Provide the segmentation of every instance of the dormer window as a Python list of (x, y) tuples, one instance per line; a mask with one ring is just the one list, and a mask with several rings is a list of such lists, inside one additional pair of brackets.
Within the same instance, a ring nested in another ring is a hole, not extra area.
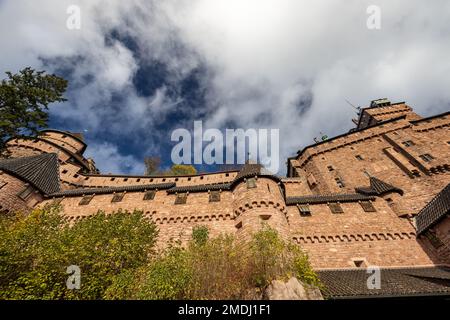
[(251, 178), (247, 179), (246, 183), (247, 185), (247, 189), (256, 188), (256, 179), (254, 178)]
[(181, 194), (177, 194), (175, 200), (175, 205), (186, 204), (187, 200), (187, 194), (185, 193), (179, 193)]
[(156, 192), (155, 190), (150, 190), (145, 192), (143, 200), (147, 201), (148, 200), (153, 200), (155, 196)]
[(112, 200), (110, 201), (114, 203), (115, 202), (121, 202), (123, 199), (125, 194), (123, 193), (115, 193), (113, 196)]
[(220, 202), (220, 191), (211, 191), (209, 194), (209, 202)]
[(341, 203), (329, 203), (328, 205), (332, 213), (337, 214), (342, 213), (344, 212), (340, 204)]
[(93, 199), (94, 195), (89, 195), (87, 196), (82, 196), (84, 197), (80, 200), (79, 205), (88, 205), (91, 201)]
[(300, 215), (300, 216), (304, 217), (305, 216), (311, 216), (311, 213), (310, 208), (308, 204), (298, 204), (297, 207), (299, 211)]

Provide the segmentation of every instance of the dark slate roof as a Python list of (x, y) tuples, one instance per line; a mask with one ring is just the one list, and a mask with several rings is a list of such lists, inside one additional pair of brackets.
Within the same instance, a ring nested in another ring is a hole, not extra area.
[(450, 214), (450, 184), (449, 184), (438, 194), (417, 214), (416, 219), (417, 235), (419, 235), (438, 222), (446, 215)]
[(370, 187), (361, 187), (355, 188), (355, 191), (361, 193), (368, 195), (375, 195), (379, 196), (388, 193), (392, 192), (396, 192), (403, 195), (403, 190), (372, 176), (371, 178), (370, 176)]
[(369, 196), (356, 193), (352, 194), (337, 194), (317, 195), (313, 195), (297, 197), (287, 197), (286, 202), (287, 205), (302, 204), (318, 204), (332, 202), (351, 202), (367, 200), (375, 200), (375, 196)]
[(76, 189), (59, 192), (48, 195), (48, 197), (61, 197), (66, 196), (66, 197), (87, 195), (94, 194), (107, 194), (117, 192), (136, 192), (148, 190), (153, 190), (157, 189), (161, 190), (164, 189), (168, 189), (175, 186), (175, 183), (167, 183), (144, 185), (134, 185), (113, 187), (95, 188)]
[(242, 180), (248, 178), (257, 176), (270, 178), (278, 182), (281, 182), (281, 178), (273, 174), (266, 169), (260, 164), (252, 163), (246, 163), (239, 172), (234, 179), (231, 184), (231, 188), (232, 188), (238, 183)]
[(60, 191), (59, 169), (58, 158), (55, 153), (45, 153), (36, 156), (16, 158), (4, 159), (0, 159), (0, 169), (13, 175), (29, 183), (45, 194), (54, 193)]
[(432, 267), (391, 268), (380, 268), (380, 289), (368, 289), (367, 285), (367, 281), (371, 274), (365, 268), (357, 269), (345, 269), (323, 270), (317, 271), (318, 276), (326, 288), (324, 291), (325, 295), (332, 299), (353, 298), (399, 297), (414, 296), (429, 296), (446, 295), (450, 296), (450, 267)]
[(240, 180), (244, 178), (255, 177), (253, 176), (259, 175), (261, 174), (262, 166), (261, 164), (250, 164), (248, 163), (244, 165), (235, 178), (235, 181)]
[(193, 192), (205, 192), (211, 190), (211, 191), (218, 190), (230, 190), (231, 188), (231, 183), (219, 183), (217, 184), (209, 184), (199, 185), (185, 186), (175, 187), (168, 190), (167, 191), (170, 195), (170, 193)]

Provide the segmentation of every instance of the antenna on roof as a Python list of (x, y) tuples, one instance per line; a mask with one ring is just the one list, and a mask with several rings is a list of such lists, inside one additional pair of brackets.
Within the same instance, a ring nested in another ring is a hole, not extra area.
[(362, 107), (360, 106), (356, 107), (350, 102), (346, 99), (344, 99), (347, 103), (357, 111), (357, 115), (359, 116), (362, 109)]

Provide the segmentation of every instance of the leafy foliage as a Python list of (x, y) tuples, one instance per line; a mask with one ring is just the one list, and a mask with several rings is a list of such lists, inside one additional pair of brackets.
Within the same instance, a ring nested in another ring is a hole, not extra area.
[(11, 138), (19, 138), (27, 136), (36, 136), (40, 129), (47, 127), (48, 117), (47, 111), (49, 103), (67, 101), (63, 96), (67, 86), (67, 80), (53, 75), (49, 75), (42, 71), (36, 71), (28, 66), (15, 75), (10, 72), (6, 72), (8, 78), (1, 81), (0, 86), (0, 150), (4, 149), (6, 141)]
[(149, 156), (144, 158), (145, 171), (145, 175), (152, 176), (175, 176), (188, 175), (192, 175), (198, 173), (195, 167), (191, 165), (176, 164), (172, 165), (170, 169), (166, 170), (161, 170), (160, 166), (161, 164), (161, 158), (156, 156)]
[[(141, 212), (118, 212), (108, 215), (101, 212), (70, 226), (59, 213), (57, 208), (49, 207), (33, 211), (29, 216), (4, 217), (0, 218), (0, 298), (7, 299), (101, 299), (115, 276), (148, 263), (149, 256), (156, 241), (157, 233), (155, 225), (146, 219)], [(69, 265), (79, 266), (81, 270), (81, 286), (79, 290), (69, 290), (66, 286), (67, 277), (66, 270)]]
[[(275, 279), (286, 279), (294, 276), (306, 283), (320, 286), (319, 280), (309, 265), (308, 258), (297, 245), (284, 241), (275, 230), (265, 226), (255, 234), (250, 242), (238, 242), (230, 235), (221, 235), (215, 238), (209, 238), (209, 231), (204, 225), (193, 228), (192, 240), (185, 246), (178, 242), (171, 243), (164, 249), (154, 250), (158, 232), (154, 224), (137, 211), (133, 212), (119, 211), (112, 214), (99, 213), (70, 225), (59, 213), (59, 208), (53, 206), (35, 210), (30, 215), (0, 216), (0, 299), (261, 299), (268, 284)], [(76, 290), (67, 289), (66, 282), (69, 276), (66, 271), (70, 265), (77, 265), (81, 271), (81, 287)]]
[(192, 241), (185, 247), (173, 244), (163, 252), (152, 260), (148, 265), (141, 268), (134, 274), (121, 275), (114, 280), (106, 295), (109, 299), (258, 299), (263, 297), (264, 290), (273, 279), (285, 279), (295, 276), (307, 284), (320, 286), (317, 276), (310, 267), (307, 256), (299, 247), (280, 238), (274, 229), (265, 226), (254, 235), (250, 244), (238, 243), (232, 236), (224, 235), (208, 240), (208, 233), (205, 227), (194, 228)]

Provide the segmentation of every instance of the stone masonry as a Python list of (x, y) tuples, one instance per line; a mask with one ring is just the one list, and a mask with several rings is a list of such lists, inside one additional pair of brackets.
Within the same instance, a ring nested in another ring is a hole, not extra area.
[[(356, 127), (348, 132), (306, 147), (288, 160), (287, 177), (280, 177), (270, 174), (257, 164), (247, 164), (240, 170), (200, 174), (188, 176), (136, 176), (99, 173), (92, 159), (86, 159), (83, 154), (87, 146), (80, 135), (58, 130), (44, 130), (37, 139), (9, 140), (7, 145), (13, 159), (0, 160), (0, 212), (27, 211), (54, 202), (61, 203), (64, 215), (72, 222), (95, 214), (100, 210), (110, 213), (119, 210), (140, 210), (157, 224), (160, 231), (160, 245), (172, 239), (188, 240), (195, 225), (206, 225), (213, 236), (228, 232), (245, 241), (265, 222), (277, 229), (281, 236), (298, 244), (309, 254), (312, 265), (315, 269), (358, 268), (374, 265), (382, 267), (404, 267), (450, 265), (450, 219), (445, 203), (438, 206), (439, 214), (435, 214), (431, 205), (433, 199), (439, 196), (450, 182), (450, 112), (423, 119), (404, 103), (392, 103), (385, 99), (373, 101), (369, 107), (360, 110), (358, 119), (354, 120)], [(417, 231), (416, 223), (426, 215), (429, 222), (424, 230)], [(50, 170), (56, 170), (56, 178), (48, 177)]]

